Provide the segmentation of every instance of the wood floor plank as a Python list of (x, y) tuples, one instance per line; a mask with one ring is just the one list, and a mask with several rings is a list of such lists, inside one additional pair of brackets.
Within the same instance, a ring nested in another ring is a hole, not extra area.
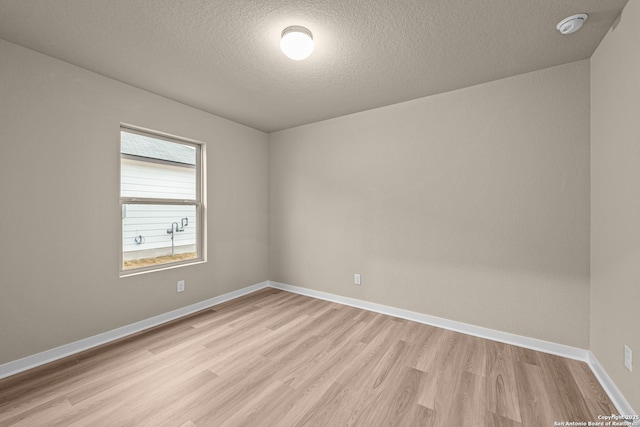
[(343, 372), (348, 363), (364, 351), (363, 346), (356, 342), (346, 342), (343, 346), (332, 351), (319, 363), (315, 365), (312, 369), (300, 374), (298, 383), (294, 384), (295, 393), (282, 409), (279, 425), (289, 426), (298, 424), (314, 406), (319, 398), (325, 394), (333, 385), (337, 383), (336, 388), (343, 385), (337, 380), (342, 377)]
[(164, 379), (157, 381), (157, 385), (151, 389), (149, 388), (135, 392), (131, 392), (127, 391), (127, 395), (122, 399), (127, 402), (127, 406), (137, 413), (144, 411), (148, 408), (157, 407), (165, 408), (173, 405), (176, 400), (188, 395), (200, 388), (211, 385), (215, 380), (222, 381), (219, 377), (213, 373), (207, 370), (201, 370), (197, 367), (190, 372), (179, 377), (168, 379)]
[(421, 405), (417, 404), (412, 410), (412, 414), (408, 418), (406, 425), (408, 426), (421, 427), (429, 427), (435, 425), (435, 411), (432, 410)]
[(277, 425), (281, 415), (281, 411), (279, 408), (291, 399), (292, 390), (289, 386), (278, 381), (275, 381), (245, 402), (245, 406), (241, 408), (220, 424), (221, 427), (240, 427), (244, 426), (249, 427), (263, 425)]
[(333, 382), (314, 402), (304, 415), (293, 425), (298, 426), (312, 426), (321, 427), (330, 425), (328, 422), (336, 408), (337, 407), (347, 391), (341, 383), (337, 382)]
[(17, 412), (7, 411), (3, 413), (0, 411), (0, 425), (15, 426), (44, 425), (48, 423), (61, 412), (66, 412), (70, 410), (72, 406), (65, 397), (58, 397), (37, 404), (27, 409)]
[(178, 425), (199, 415), (204, 411), (209, 411), (212, 407), (208, 404), (218, 396), (218, 391), (223, 379), (208, 371), (203, 371), (195, 378), (196, 382), (193, 388), (186, 391), (180, 396), (171, 394), (167, 395), (163, 398), (157, 401), (152, 402), (143, 408), (135, 411), (135, 416), (122, 426), (124, 427), (153, 426), (164, 425)]
[(541, 367), (527, 363), (521, 362), (516, 362), (514, 366), (514, 371), (515, 379), (518, 391), (518, 397), (521, 417), (523, 427), (535, 427), (553, 425), (554, 421), (561, 421), (562, 416), (552, 408), (551, 397), (547, 391), (544, 379), (544, 372)]
[(487, 342), (487, 373), (485, 393), (486, 393), (486, 410), (497, 415), (507, 418), (517, 422), (521, 422), (520, 406), (515, 379), (514, 366), (514, 361), (512, 351), (512, 346), (506, 344), (495, 342)]
[[(520, 423), (494, 413), (486, 411), (485, 416), (484, 426), (491, 427), (522, 427), (522, 424)], [(545, 425), (553, 426), (553, 423)], [(540, 424), (543, 426), (546, 424)]]
[(417, 405), (418, 391), (424, 373), (415, 369), (404, 366), (399, 373), (391, 378), (386, 388), (388, 392), (378, 391), (376, 400), (371, 408), (358, 424), (364, 426), (383, 425), (388, 426), (413, 425), (413, 411)]
[(148, 360), (151, 354), (146, 351), (138, 351), (126, 356), (120, 354), (116, 357), (94, 357), (98, 360), (87, 359), (80, 361), (74, 360), (72, 364), (66, 365), (59, 371), (57, 376), (46, 370), (44, 381), (39, 375), (32, 380), (21, 383), (12, 383), (0, 388), (0, 419), (3, 411), (9, 411), (17, 413), (61, 396), (66, 396), (78, 389), (83, 388), (90, 379), (104, 375), (112, 370), (116, 371), (123, 361), (133, 364), (140, 360)]
[(443, 331), (439, 346), (435, 349), (436, 355), (436, 359), (431, 368), (426, 374), (426, 379), (419, 392), (418, 402), (419, 404), (435, 411), (440, 418), (445, 417), (451, 405), (451, 398), (454, 394), (457, 379), (462, 371), (463, 362), (465, 354), (463, 340), (463, 335), (452, 331)]
[(584, 400), (592, 415), (608, 415), (616, 412), (615, 408), (597, 380), (587, 364), (583, 362), (576, 362), (568, 363), (569, 370), (584, 399)]
[(586, 364), (351, 307), (273, 289), (264, 289), (164, 325), (4, 380), (0, 380), (0, 426), (106, 426), (110, 427), (179, 426), (183, 427), (236, 426), (426, 426), (547, 427), (555, 421), (594, 421), (594, 415), (616, 413), (613, 405)]
[(385, 325), (385, 327), (381, 328), (378, 335), (368, 342), (365, 348), (353, 362), (347, 366), (339, 381), (343, 384), (349, 384), (350, 388), (357, 390), (361, 390), (368, 381), (371, 380), (371, 373), (373, 369), (390, 349), (391, 344), (396, 341), (395, 335), (402, 325), (388, 318), (386, 323), (380, 323), (379, 325)]
[(514, 346), (512, 346), (512, 351), (515, 363), (516, 362), (526, 363), (534, 365), (539, 366), (540, 363), (538, 355), (538, 352), (530, 349)]
[(484, 377), (487, 375), (487, 358), (488, 350), (485, 348), (486, 340), (472, 336), (468, 336), (466, 342), (467, 349), (464, 361), (464, 371)]
[(347, 427), (357, 425), (358, 421), (365, 411), (369, 406), (371, 400), (375, 397), (371, 395), (366, 395), (361, 391), (354, 390), (348, 387), (344, 387), (341, 398), (333, 408), (333, 412), (331, 416), (327, 421), (329, 425), (339, 425)]
[[(393, 343), (377, 362), (368, 364), (360, 378), (365, 381), (355, 382), (345, 380), (351, 401), (341, 405), (339, 411), (334, 413), (335, 417), (340, 416), (331, 422), (344, 423), (343, 418), (349, 419), (348, 425), (366, 425), (374, 419), (381, 423), (383, 417), (389, 417), (387, 413), (381, 410), (399, 403), (393, 399), (400, 397), (406, 391), (401, 389), (403, 384), (397, 385), (397, 381), (405, 378), (412, 380), (407, 384), (412, 388), (411, 398), (417, 401), (417, 395), (419, 387), (418, 383), (424, 374), (407, 366), (408, 353), (406, 350), (409, 346), (406, 341), (396, 339)], [(409, 369), (411, 374), (418, 372), (415, 379), (408, 374)], [(358, 384), (362, 384), (358, 389)]]
[(562, 418), (565, 420), (586, 422), (596, 420), (598, 414), (592, 414), (588, 407), (580, 390), (572, 374), (568, 367), (569, 363), (577, 362), (557, 356), (548, 354), (541, 354), (540, 358), (544, 371), (548, 374), (544, 376), (546, 388), (551, 398), (556, 402)]
[(64, 420), (57, 424), (53, 424), (52, 427), (81, 427), (97, 425), (121, 425), (132, 419), (134, 415), (130, 410), (125, 403), (121, 402), (111, 406), (100, 406), (92, 410), (79, 420), (73, 423), (69, 423), (68, 420)]
[(449, 408), (448, 412), (438, 410), (435, 424), (442, 427), (452, 425), (457, 426), (482, 427), (486, 424), (483, 416), (485, 408), (485, 400), (487, 397), (484, 391), (486, 379), (478, 375), (470, 373), (462, 370), (457, 377), (458, 380), (456, 384), (454, 394), (455, 398), (449, 402)]
[(422, 324), (421, 332), (416, 345), (417, 351), (413, 360), (409, 360), (409, 366), (413, 367), (424, 372), (429, 372), (433, 370), (433, 366), (437, 358), (443, 337), (445, 336), (444, 329), (423, 325)]

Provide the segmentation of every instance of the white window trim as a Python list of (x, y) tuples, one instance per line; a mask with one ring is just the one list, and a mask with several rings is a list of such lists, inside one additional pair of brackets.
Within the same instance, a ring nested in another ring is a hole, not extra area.
[[(127, 277), (152, 272), (166, 270), (184, 266), (198, 264), (206, 262), (206, 221), (205, 198), (206, 194), (205, 187), (206, 180), (204, 164), (206, 157), (205, 143), (177, 136), (126, 124), (121, 124), (118, 133), (119, 191), (120, 195), (122, 190), (121, 153), (121, 131), (147, 136), (175, 143), (196, 147), (196, 199), (167, 199), (161, 198), (119, 197), (119, 215), (119, 277)], [(195, 206), (197, 230), (196, 235), (196, 244), (197, 258), (137, 268), (124, 269), (124, 249), (122, 212), (125, 204), (191, 205)]]

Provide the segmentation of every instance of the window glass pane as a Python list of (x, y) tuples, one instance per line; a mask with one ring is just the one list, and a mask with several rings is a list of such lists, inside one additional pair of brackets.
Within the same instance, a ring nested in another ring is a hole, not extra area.
[(198, 233), (196, 219), (196, 206), (192, 205), (124, 204), (122, 208), (123, 236), (123, 270), (144, 267), (197, 258), (197, 252), (196, 237)]
[(196, 200), (196, 147), (167, 141), (160, 139), (128, 132), (121, 130), (121, 197), (154, 198)]

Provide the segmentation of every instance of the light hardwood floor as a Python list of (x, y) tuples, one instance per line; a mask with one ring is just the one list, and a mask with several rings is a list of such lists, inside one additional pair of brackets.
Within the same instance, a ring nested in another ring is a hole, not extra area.
[(145, 333), (0, 381), (0, 426), (299, 426), (503, 426), (552, 427), (556, 421), (596, 421), (598, 416), (617, 412), (585, 363), (516, 347), (392, 317), (268, 288)]

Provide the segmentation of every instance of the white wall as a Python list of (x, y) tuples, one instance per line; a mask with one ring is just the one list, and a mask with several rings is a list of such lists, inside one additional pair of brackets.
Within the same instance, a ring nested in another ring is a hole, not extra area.
[[(229, 292), (268, 279), (268, 138), (265, 134), (0, 40), (0, 273), (0, 364), (43, 351)], [(207, 263), (119, 279), (120, 223), (120, 123), (133, 125), (206, 143), (207, 159)], [(186, 280), (186, 292), (176, 294), (176, 281)]]
[[(589, 63), (582, 61), (498, 81), (270, 134), (270, 280), (388, 305), (517, 334), (584, 348), (589, 344)], [(362, 273), (362, 286), (353, 286), (353, 273)]]
[[(640, 17), (640, 0), (630, 0), (617, 23), (601, 43), (591, 59), (591, 172), (592, 176), (591, 199), (591, 306), (590, 313), (591, 335), (591, 349), (636, 412), (640, 414), (640, 52), (639, 48), (640, 32), (637, 22)], [(634, 352), (635, 365), (633, 373), (623, 367), (623, 347), (626, 343)]]

